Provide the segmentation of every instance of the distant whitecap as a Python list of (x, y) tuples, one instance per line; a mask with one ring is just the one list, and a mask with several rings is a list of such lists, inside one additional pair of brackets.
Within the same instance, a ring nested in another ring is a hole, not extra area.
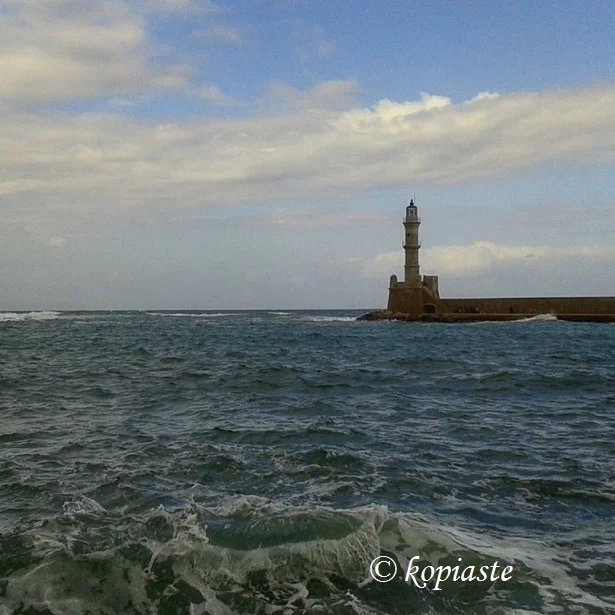
[(29, 321), (52, 320), (58, 318), (61, 314), (60, 312), (52, 311), (33, 311), (29, 312), (0, 312), (0, 322), (23, 321)]

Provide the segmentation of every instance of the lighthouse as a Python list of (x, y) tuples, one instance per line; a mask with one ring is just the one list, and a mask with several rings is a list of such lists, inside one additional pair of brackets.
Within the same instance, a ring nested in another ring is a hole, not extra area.
[(439, 301), (438, 276), (431, 275), (421, 276), (419, 264), (419, 252), (420, 248), (419, 233), (420, 220), (416, 206), (412, 198), (406, 208), (403, 220), (404, 232), (404, 240), (402, 244), (404, 251), (404, 282), (399, 282), (396, 275), (390, 276), (389, 291), (389, 298), (387, 306), (388, 311), (416, 315), (436, 312)]
[(412, 199), (406, 209), (403, 223), (405, 231), (405, 239), (403, 245), (405, 257), (404, 266), (404, 281), (406, 288), (422, 288), (422, 283), (419, 267), (419, 251), (420, 247), (419, 238), (419, 233), (420, 219), (418, 216), (418, 211), (413, 199)]
[(421, 221), (413, 198), (406, 207), (403, 220), (404, 238), (402, 245), (404, 252), (404, 280), (399, 282), (396, 274), (390, 275), (387, 311), (367, 315), (366, 320), (382, 319), (417, 320), (435, 322), (500, 321), (516, 320), (548, 313), (564, 320), (595, 322), (615, 322), (615, 297), (565, 297), (509, 298), (468, 298), (452, 299), (440, 298), (438, 275), (421, 275), (419, 265), (419, 228)]

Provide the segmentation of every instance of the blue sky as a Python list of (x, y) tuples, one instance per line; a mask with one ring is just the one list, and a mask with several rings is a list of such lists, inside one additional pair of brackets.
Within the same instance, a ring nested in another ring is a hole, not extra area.
[[(612, 33), (615, 20), (613, 2), (444, 2), (334, 2), (296, 2), (251, 1), (229, 3), (227, 12), (218, 16), (220, 31), (237, 36), (238, 44), (206, 46), (207, 59), (197, 69), (198, 78), (215, 82), (226, 92), (242, 100), (258, 100), (268, 82), (282, 81), (298, 89), (306, 89), (322, 81), (352, 78), (359, 80), (363, 91), (358, 98), (359, 103), (368, 105), (383, 97), (399, 100), (415, 99), (421, 92), (443, 93), (455, 100), (466, 100), (480, 91), (511, 92), (581, 86), (613, 80)], [(193, 19), (177, 20), (170, 29), (167, 20), (160, 19), (153, 30), (156, 40), (179, 48), (179, 53), (204, 53), (198, 34), (204, 26)]]
[(389, 274), (402, 271), (400, 215), (407, 200), (415, 194), (422, 220), (422, 273), (439, 274), (443, 296), (615, 295), (615, 58), (613, 2), (369, 2), (286, 0), (218, 2), (190, 0), (0, 0), (0, 163), (0, 310), (31, 309), (269, 308), (380, 307), (385, 304)]

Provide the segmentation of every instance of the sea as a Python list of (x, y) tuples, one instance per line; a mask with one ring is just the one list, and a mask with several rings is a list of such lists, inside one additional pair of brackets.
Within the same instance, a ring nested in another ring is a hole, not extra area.
[[(615, 325), (561, 322), (548, 315), (517, 322), (456, 324), (356, 321), (364, 310), (302, 311), (149, 311), (119, 312), (0, 312), (0, 615), (191, 614), (195, 615), (398, 614), (615, 614)], [(509, 576), (477, 580), (480, 567), (511, 567)], [(435, 587), (435, 574), (448, 577)]]

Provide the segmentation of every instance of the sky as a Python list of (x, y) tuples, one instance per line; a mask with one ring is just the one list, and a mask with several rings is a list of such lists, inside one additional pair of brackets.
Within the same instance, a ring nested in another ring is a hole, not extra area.
[(411, 1), (397, 0), (0, 0), (0, 310), (81, 309), (250, 309), (383, 308), (386, 304), (389, 275), (403, 276), (402, 217), (406, 203), (414, 196), (421, 218), (421, 273), (439, 275), (442, 297), (615, 295), (615, 3), (610, 0)]

